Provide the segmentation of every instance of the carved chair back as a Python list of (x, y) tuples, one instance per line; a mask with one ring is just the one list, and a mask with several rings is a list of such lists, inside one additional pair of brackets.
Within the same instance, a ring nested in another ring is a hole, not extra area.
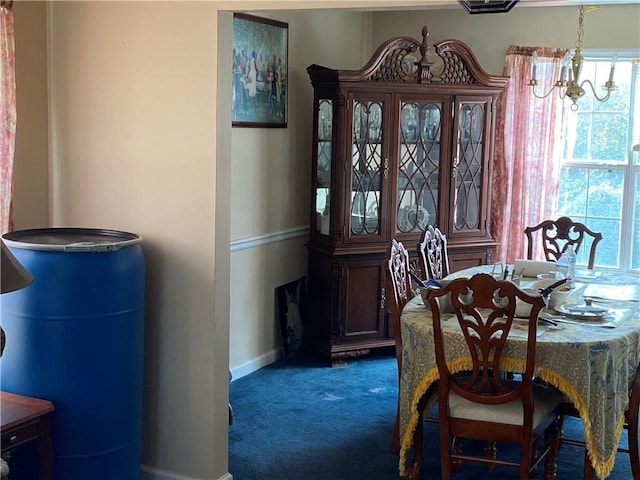
[(428, 279), (441, 279), (445, 277), (449, 274), (449, 266), (446, 236), (436, 227), (429, 225), (426, 229), (421, 240), (417, 246), (418, 255), (422, 265), (421, 266), (423, 278)]
[(533, 251), (536, 244), (534, 236), (536, 236), (541, 244), (545, 260), (556, 262), (569, 246), (572, 246), (575, 252), (579, 253), (587, 236), (591, 238), (587, 263), (587, 269), (593, 269), (597, 244), (603, 239), (602, 234), (591, 230), (582, 223), (573, 221), (571, 218), (564, 216), (554, 220), (546, 220), (535, 226), (530, 226), (525, 228), (525, 234), (527, 238), (527, 259), (533, 259)]
[[(433, 315), (435, 353), (441, 383), (469, 401), (486, 404), (496, 404), (509, 402), (518, 396), (527, 395), (527, 388), (533, 378), (538, 314), (545, 304), (541, 295), (528, 293), (509, 281), (498, 280), (487, 274), (477, 274), (469, 278), (459, 278), (447, 283), (443, 288), (429, 290), (428, 299)], [(513, 326), (516, 306), (521, 301), (532, 305), (527, 326), (527, 350), (522, 381), (515, 384), (508, 384), (500, 374), (502, 355), (507, 338)], [(445, 354), (445, 340), (442, 326), (443, 316), (437, 299), (447, 295), (465, 340), (472, 365), (469, 376), (460, 377), (450, 370)]]

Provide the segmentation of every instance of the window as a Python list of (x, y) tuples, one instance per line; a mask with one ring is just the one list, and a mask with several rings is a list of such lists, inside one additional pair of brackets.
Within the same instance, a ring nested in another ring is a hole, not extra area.
[[(605, 103), (595, 101), (589, 87), (585, 89), (587, 93), (578, 102), (579, 109), (573, 112), (567, 109), (564, 123), (563, 144), (557, 216), (565, 215), (584, 223), (591, 229), (603, 233), (603, 239), (598, 245), (595, 262), (596, 268), (612, 268), (627, 273), (640, 273), (640, 60), (618, 54), (614, 79), (617, 89)], [(599, 96), (603, 94), (599, 87), (608, 79), (610, 60), (586, 52), (581, 79), (591, 79)], [(577, 259), (577, 264), (586, 264), (589, 245), (584, 245)], [(612, 53), (606, 56), (611, 59)]]

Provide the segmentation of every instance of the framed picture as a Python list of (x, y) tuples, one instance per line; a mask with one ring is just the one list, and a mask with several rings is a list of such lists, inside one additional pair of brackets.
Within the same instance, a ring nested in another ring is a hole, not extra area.
[(273, 20), (235, 12), (233, 20), (232, 111), (232, 127), (266, 127), (287, 128), (287, 85), (288, 24)]

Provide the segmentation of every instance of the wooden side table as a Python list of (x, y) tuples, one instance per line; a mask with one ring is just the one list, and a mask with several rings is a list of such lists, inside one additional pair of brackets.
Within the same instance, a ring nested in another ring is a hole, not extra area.
[(0, 391), (1, 450), (4, 452), (31, 441), (36, 441), (39, 458), (39, 480), (48, 480), (52, 479), (53, 454), (51, 442), (49, 414), (55, 409), (50, 401)]

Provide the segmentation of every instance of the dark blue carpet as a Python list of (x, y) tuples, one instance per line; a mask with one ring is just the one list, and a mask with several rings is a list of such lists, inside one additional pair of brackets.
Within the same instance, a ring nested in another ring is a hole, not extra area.
[[(397, 393), (397, 375), (395, 359), (389, 350), (349, 361), (347, 366), (330, 368), (318, 357), (302, 354), (292, 359), (279, 361), (230, 383), (230, 399), (234, 413), (234, 422), (229, 428), (229, 470), (235, 480), (392, 480), (398, 478), (398, 457), (387, 452), (394, 422)], [(563, 444), (558, 459), (558, 479), (574, 480), (582, 478), (583, 449)], [(439, 479), (438, 425), (426, 422), (423, 479)], [(482, 465), (466, 462), (462, 471), (454, 475), (455, 480), (502, 480), (518, 478), (516, 469), (508, 467), (499, 467), (488, 473)], [(628, 455), (618, 454), (614, 471), (608, 480), (630, 480), (631, 476)], [(580, 437), (581, 425), (578, 419), (566, 418), (565, 433), (573, 438)], [(499, 452), (508, 452), (510, 447), (498, 445)]]

